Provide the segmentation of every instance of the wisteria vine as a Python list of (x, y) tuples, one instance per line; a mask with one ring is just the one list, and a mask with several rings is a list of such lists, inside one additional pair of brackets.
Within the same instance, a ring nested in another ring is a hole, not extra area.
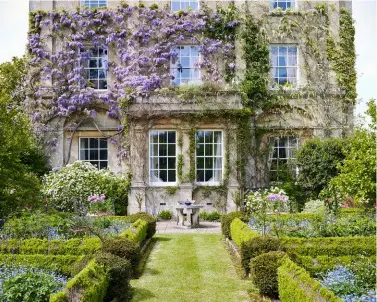
[[(174, 13), (167, 8), (160, 9), (155, 5), (148, 8), (121, 4), (117, 9), (88, 9), (82, 6), (75, 11), (36, 12), (31, 20), (31, 28), (29, 37), (30, 65), (39, 79), (34, 83), (28, 102), (34, 125), (44, 125), (54, 117), (95, 117), (99, 108), (106, 108), (107, 115), (112, 118), (119, 118), (122, 114), (121, 106), (124, 101), (130, 102), (134, 97), (171, 85), (172, 75), (170, 69), (171, 60), (177, 57), (174, 46), (181, 45), (198, 45), (202, 58), (196, 65), (202, 72), (202, 81), (220, 82), (224, 80), (224, 71), (235, 70), (234, 42), (233, 29), (239, 25), (239, 21), (234, 18), (230, 20), (227, 14), (225, 23), (224, 11), (212, 11), (207, 8), (200, 11), (191, 11)], [(90, 48), (107, 48), (110, 54), (106, 69), (109, 73), (108, 90), (99, 92), (91, 87), (85, 75), (85, 63), (90, 59)], [(203, 33), (214, 31), (221, 25), (227, 28), (225, 37)], [(48, 41), (53, 41), (53, 47), (56, 51), (50, 49)]]

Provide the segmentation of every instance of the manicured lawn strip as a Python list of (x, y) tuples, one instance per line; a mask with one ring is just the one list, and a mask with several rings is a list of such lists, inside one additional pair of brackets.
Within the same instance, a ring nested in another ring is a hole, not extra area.
[(145, 270), (140, 279), (130, 281), (134, 289), (133, 301), (249, 301), (249, 297), (247, 291), (251, 286), (250, 281), (239, 279), (229, 256), (226, 250), (220, 240), (222, 236), (215, 234), (174, 234), (170, 235), (162, 235), (156, 236), (157, 242), (146, 265)]

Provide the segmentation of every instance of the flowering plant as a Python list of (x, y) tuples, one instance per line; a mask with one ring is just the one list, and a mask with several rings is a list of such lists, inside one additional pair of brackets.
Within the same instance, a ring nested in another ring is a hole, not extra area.
[[(261, 189), (257, 191), (251, 192), (246, 196), (246, 210), (249, 214), (255, 218), (262, 224), (262, 228), (261, 232), (264, 236), (266, 234), (269, 227), (267, 224), (267, 215), (271, 214), (276, 214), (277, 219), (281, 212), (287, 212), (289, 209), (288, 204), (289, 198), (283, 190), (276, 187), (272, 187), (268, 189)], [(276, 225), (273, 225), (274, 229), (277, 230)], [(278, 222), (278, 219), (275, 221)]]
[(111, 209), (111, 204), (110, 202), (106, 200), (106, 198), (105, 194), (102, 193), (101, 195), (94, 194), (94, 195), (88, 197), (89, 207), (89, 213), (93, 213), (96, 214), (105, 212), (109, 212)]

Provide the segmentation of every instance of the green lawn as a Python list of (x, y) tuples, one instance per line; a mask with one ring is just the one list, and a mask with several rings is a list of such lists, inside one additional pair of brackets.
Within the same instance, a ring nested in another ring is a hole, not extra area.
[(130, 281), (134, 291), (132, 301), (188, 301), (192, 302), (197, 301), (213, 302), (232, 301), (250, 301), (247, 290), (252, 287), (250, 281), (239, 279), (229, 256), (221, 241), (221, 236), (216, 234), (173, 234), (169, 235), (162, 235), (156, 236), (157, 242), (148, 260), (143, 274), (139, 279)]

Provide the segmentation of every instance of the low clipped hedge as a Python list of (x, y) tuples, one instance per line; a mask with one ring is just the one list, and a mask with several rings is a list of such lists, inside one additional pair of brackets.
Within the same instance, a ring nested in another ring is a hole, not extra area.
[(50, 302), (64, 302), (69, 301), (92, 302), (103, 302), (106, 295), (107, 290), (109, 283), (109, 275), (105, 266), (100, 264), (93, 258), (84, 269), (70, 280), (68, 282), (64, 290), (50, 296)]
[(230, 231), (231, 237), (234, 243), (240, 248), (243, 242), (245, 242), (252, 239), (261, 236), (258, 232), (251, 230), (250, 227), (238, 218), (235, 218), (231, 223), (230, 227)]
[(320, 273), (323, 273), (331, 269), (337, 265), (341, 265), (345, 266), (349, 265), (353, 263), (361, 263), (369, 261), (372, 263), (376, 263), (376, 255), (371, 256), (367, 257), (363, 256), (342, 256), (336, 257), (324, 255), (314, 257), (298, 255), (292, 260), (301, 267), (302, 267), (308, 272), (309, 272), (311, 276), (316, 276)]
[(139, 219), (146, 221), (148, 224), (146, 239), (152, 238), (155, 235), (156, 231), (156, 226), (157, 220), (152, 216), (148, 214), (143, 212), (141, 212), (127, 216), (125, 216), (125, 221), (128, 222), (133, 223), (137, 221)]
[(231, 212), (227, 214), (226, 214), (221, 217), (221, 226), (222, 234), (227, 238), (232, 239), (231, 236), (230, 226), (233, 220), (237, 218), (238, 218), (242, 221), (246, 222), (247, 220), (244, 213), (242, 212)]
[(140, 244), (147, 238), (148, 226), (148, 222), (144, 220), (140, 219), (137, 219), (132, 225), (132, 226), (120, 234), (119, 237), (128, 239), (135, 242), (136, 243)]
[(101, 242), (99, 238), (88, 238), (80, 239), (72, 239), (64, 241), (57, 240), (37, 239), (33, 239), (21, 240), (13, 239), (6, 241), (0, 243), (0, 253), (5, 254), (29, 254), (62, 255), (79, 255), (92, 254), (101, 249)]
[(72, 275), (72, 268), (79, 262), (84, 258), (84, 256), (62, 255), (18, 255), (4, 254), (0, 254), (0, 263), (4, 264), (21, 265), (25, 265), (39, 268), (43, 268), (50, 269), (57, 272), (68, 276)]
[(290, 256), (295, 257), (295, 255), (305, 255), (315, 257), (321, 255), (333, 256), (352, 255), (359, 255), (370, 256), (376, 254), (376, 237), (330, 237), (312, 238), (308, 239), (304, 238), (281, 238), (282, 247)]
[(115, 255), (107, 253), (102, 253), (98, 255), (97, 254), (96, 259), (97, 263), (105, 265), (108, 271), (109, 277), (109, 285), (104, 301), (121, 302), (128, 301), (131, 296), (131, 289), (129, 279), (130, 281), (132, 269), (131, 264), (127, 259), (123, 259)]
[(137, 243), (126, 238), (118, 237), (119, 238), (110, 239), (103, 242), (102, 252), (109, 253), (115, 255), (121, 258), (129, 260), (133, 268), (137, 268), (136, 267), (140, 259), (140, 249)]
[(308, 272), (287, 258), (286, 258), (278, 269), (278, 289), (279, 297), (281, 302), (298, 302), (296, 301), (305, 302), (341, 302), (342, 300), (336, 297), (332, 292), (325, 288), (317, 281), (311, 278)]
[(283, 260), (287, 257), (286, 253), (277, 251), (271, 251), (273, 252), (264, 253), (252, 259), (250, 263), (250, 271), (253, 282), (258, 288), (262, 294), (275, 298), (278, 297), (278, 288), (277, 271)]
[(277, 238), (269, 237), (265, 237), (259, 236), (250, 240), (242, 242), (240, 250), (241, 263), (246, 273), (248, 273), (249, 269), (250, 260), (264, 253), (272, 251), (278, 251), (280, 248), (280, 242)]

